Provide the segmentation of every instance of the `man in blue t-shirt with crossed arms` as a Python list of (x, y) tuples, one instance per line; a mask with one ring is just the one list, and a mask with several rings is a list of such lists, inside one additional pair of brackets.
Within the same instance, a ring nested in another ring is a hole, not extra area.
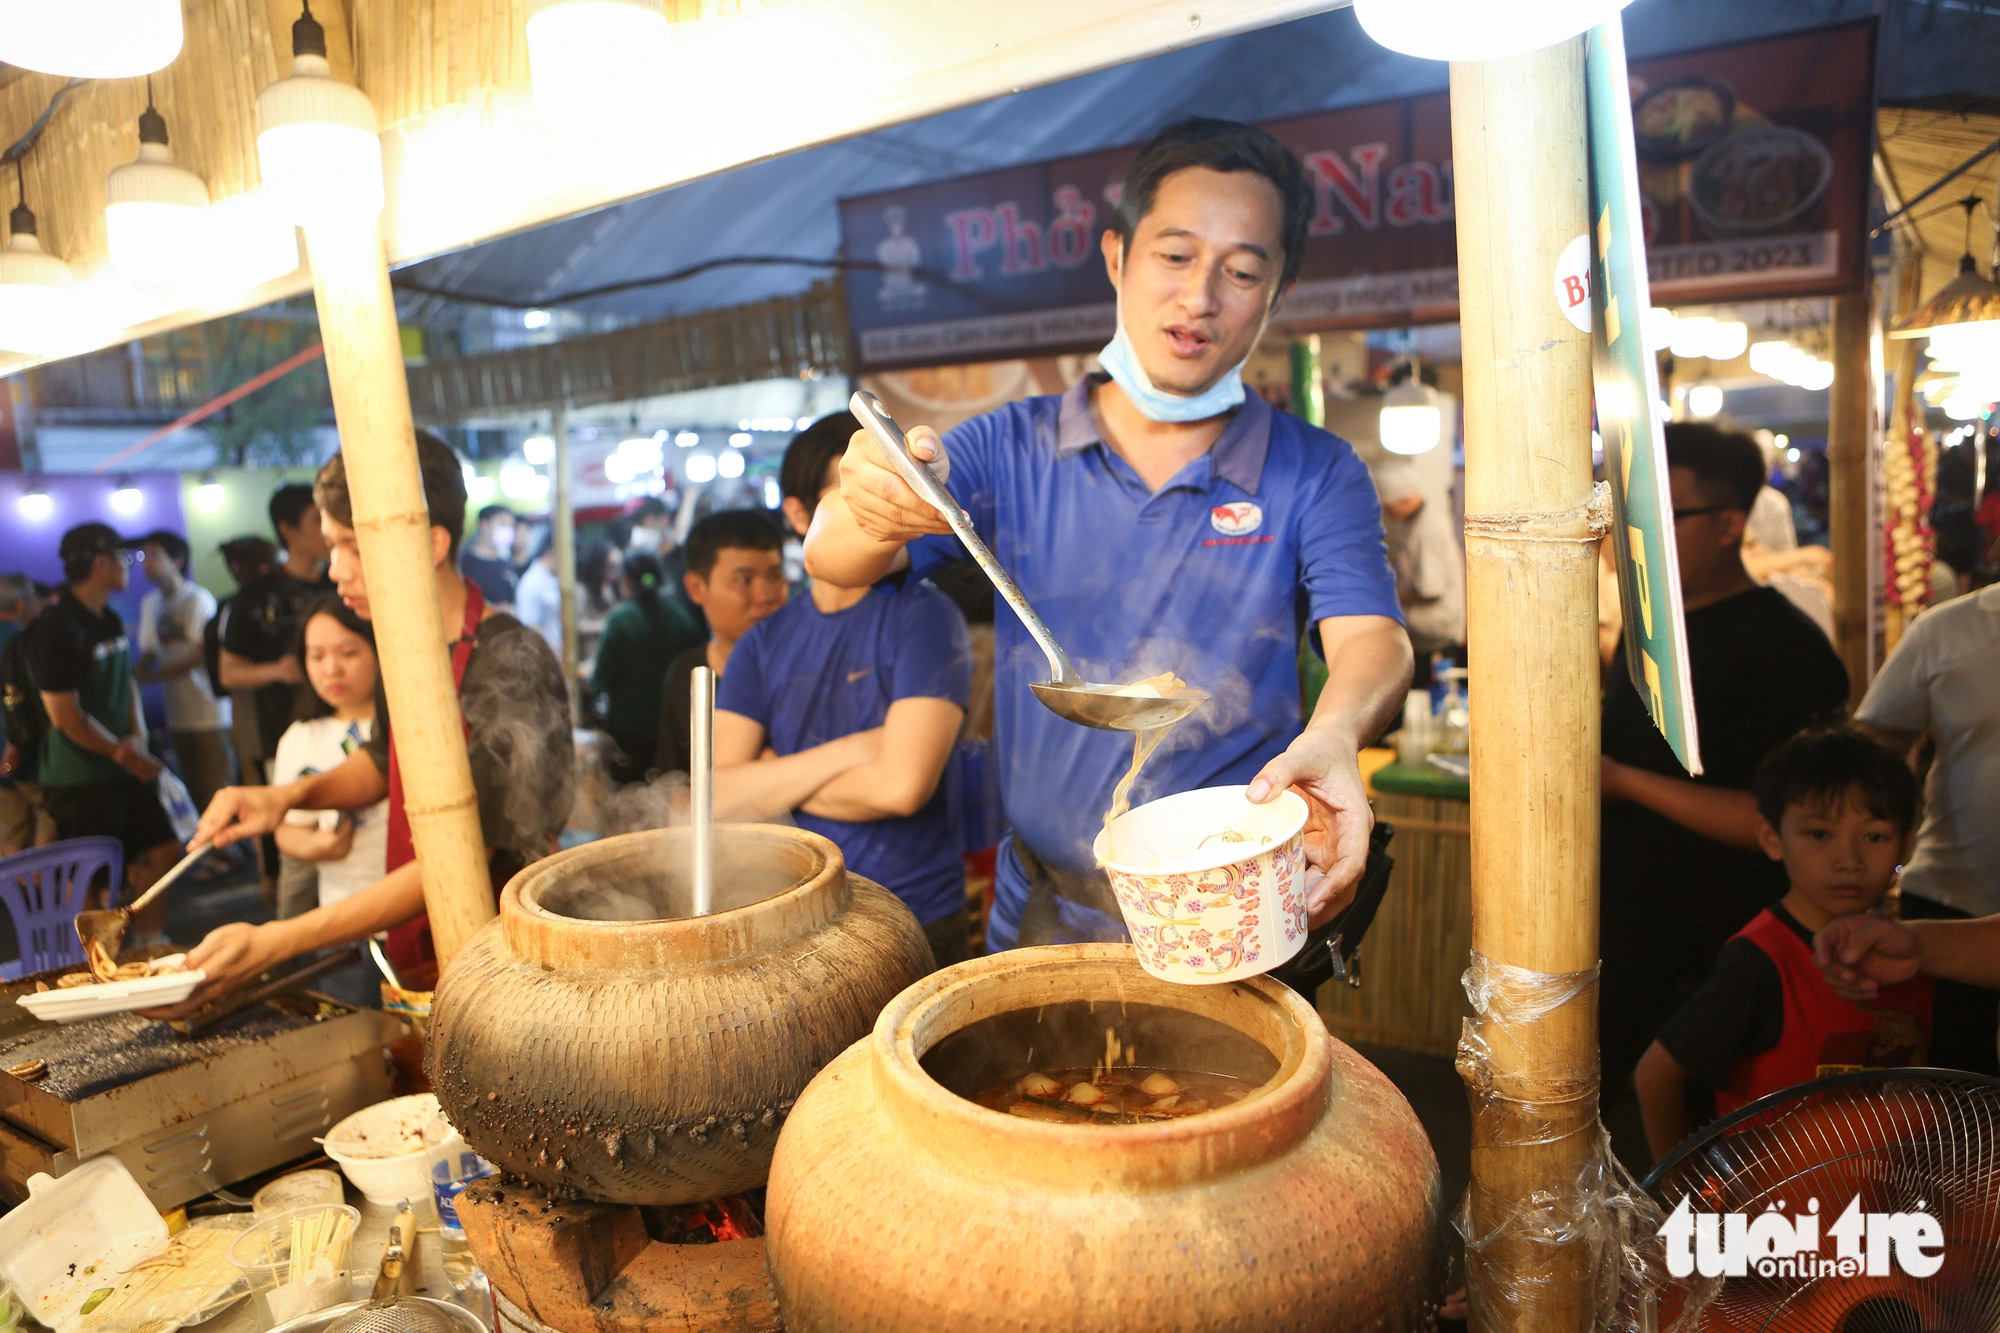
[[(756, 624), (737, 642), (719, 681), (714, 736), (716, 814), (726, 819), (767, 819), (786, 814), (838, 844), (850, 870), (885, 886), (909, 907), (923, 926), (940, 967), (968, 957), (968, 923), (961, 851), (941, 782), (970, 697), (971, 654), (968, 630), (955, 604), (929, 584), (906, 578), (850, 589), (814, 579), (808, 592)], [(823, 496), (838, 490), (838, 463), (858, 422), (845, 412), (823, 418), (791, 441), (780, 469), (784, 514), (802, 536)]]
[[(1349, 900), (1364, 868), (1372, 819), (1356, 758), (1401, 709), (1413, 662), (1383, 544), (1379, 504), (1365, 468), (1346, 442), (1245, 394), (1240, 372), (1301, 265), (1314, 196), (1298, 158), (1264, 131), (1227, 121), (1193, 120), (1169, 126), (1139, 151), (1101, 246), (1117, 310), (1117, 334), (1099, 357), (1105, 374), (1088, 376), (1065, 395), (1021, 400), (960, 424), (944, 441), (925, 425), (910, 431), (911, 452), (934, 468), (1087, 679), (1124, 682), (1171, 669), (1213, 698), (1171, 736), (1141, 776), (1134, 802), (1199, 787), (1248, 784), (1251, 801), (1268, 801), (1289, 786), (1307, 799), (1308, 910), (1315, 925)], [(995, 752), (1010, 835), (999, 853), (991, 946), (1124, 938), (1123, 923), (1090, 847), (1133, 749), (1130, 735), (1080, 727), (1043, 708), (1027, 688), (1047, 671), (1017, 619), (1003, 610), (996, 622)], [(966, 555), (940, 516), (905, 484), (867, 434), (856, 434), (840, 463), (841, 488), (821, 503), (805, 548), (809, 572), (830, 584), (863, 588), (900, 569), (920, 575)], [(1296, 648), (1310, 626), (1330, 677), (1302, 731)]]

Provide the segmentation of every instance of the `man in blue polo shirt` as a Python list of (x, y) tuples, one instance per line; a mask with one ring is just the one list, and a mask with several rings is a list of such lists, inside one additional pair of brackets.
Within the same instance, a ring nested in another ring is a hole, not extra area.
[[(1301, 262), (1313, 194), (1297, 158), (1260, 129), (1197, 119), (1166, 128), (1139, 152), (1102, 251), (1117, 298), (1118, 333), (1100, 357), (1104, 369), (1061, 396), (1023, 400), (959, 425), (944, 440), (922, 425), (911, 432), (911, 449), (938, 472), (1088, 679), (1126, 681), (1171, 669), (1215, 698), (1176, 732), (1145, 769), (1134, 801), (1206, 786), (1249, 782), (1253, 801), (1293, 788), (1308, 800), (1309, 910), (1317, 923), (1349, 901), (1365, 862), (1371, 818), (1356, 755), (1399, 711), (1413, 662), (1383, 544), (1379, 505), (1365, 467), (1346, 443), (1244, 393), (1240, 372)], [(1128, 735), (1079, 727), (1046, 710), (1028, 691), (1046, 665), (1015, 617), (997, 622), (995, 726), (1002, 801), (1013, 832), (998, 861), (992, 946), (1124, 936), (1116, 906), (1089, 849), (1132, 751)], [(901, 568), (920, 575), (965, 554), (940, 517), (897, 476), (869, 435), (856, 434), (841, 461), (841, 491), (822, 502), (806, 545), (808, 570), (827, 583), (863, 587)], [(1299, 633), (1312, 627), (1330, 678), (1302, 732), (1295, 657)]]
[[(913, 578), (845, 589), (815, 578), (809, 590), (752, 627), (736, 644), (718, 686), (714, 739), (717, 816), (729, 819), (767, 819), (786, 814), (839, 845), (850, 869), (889, 888), (917, 915), (940, 966), (964, 960), (969, 954), (965, 885), (960, 849), (941, 782), (969, 700), (971, 644), (962, 614), (942, 592)], [(803, 535), (823, 497), (838, 489), (837, 464), (858, 423), (849, 413), (825, 417), (791, 441), (780, 469), (785, 517)]]

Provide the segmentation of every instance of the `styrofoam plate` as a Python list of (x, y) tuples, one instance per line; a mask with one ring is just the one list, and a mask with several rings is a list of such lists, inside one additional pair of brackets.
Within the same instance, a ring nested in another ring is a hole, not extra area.
[[(17, 1002), (40, 1020), (67, 1023), (112, 1014), (179, 1003), (187, 998), (207, 977), (202, 969), (21, 995)], [(164, 963), (179, 963), (185, 954), (157, 960)]]

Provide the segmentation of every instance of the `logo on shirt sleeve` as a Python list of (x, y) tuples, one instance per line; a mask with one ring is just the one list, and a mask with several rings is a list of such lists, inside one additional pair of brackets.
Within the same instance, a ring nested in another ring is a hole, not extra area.
[(1263, 520), (1263, 511), (1255, 502), (1241, 501), (1214, 507), (1211, 511), (1211, 524), (1215, 531), (1225, 536), (1241, 536), (1257, 531)]

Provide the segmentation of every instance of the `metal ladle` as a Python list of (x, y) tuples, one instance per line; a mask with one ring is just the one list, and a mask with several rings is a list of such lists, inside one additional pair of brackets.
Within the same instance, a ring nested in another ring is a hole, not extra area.
[(977, 533), (970, 518), (929, 468), (910, 454), (905, 435), (874, 396), (863, 389), (851, 395), (850, 409), (882, 445), (893, 466), (909, 485), (942, 516), (1044, 652), (1053, 678), (1029, 684), (1036, 697), (1054, 713), (1077, 724), (1104, 729), (1145, 732), (1173, 724), (1199, 708), (1210, 696), (1195, 688), (1165, 699), (1122, 693), (1120, 686), (1086, 681), (1076, 670), (1060, 644)]

